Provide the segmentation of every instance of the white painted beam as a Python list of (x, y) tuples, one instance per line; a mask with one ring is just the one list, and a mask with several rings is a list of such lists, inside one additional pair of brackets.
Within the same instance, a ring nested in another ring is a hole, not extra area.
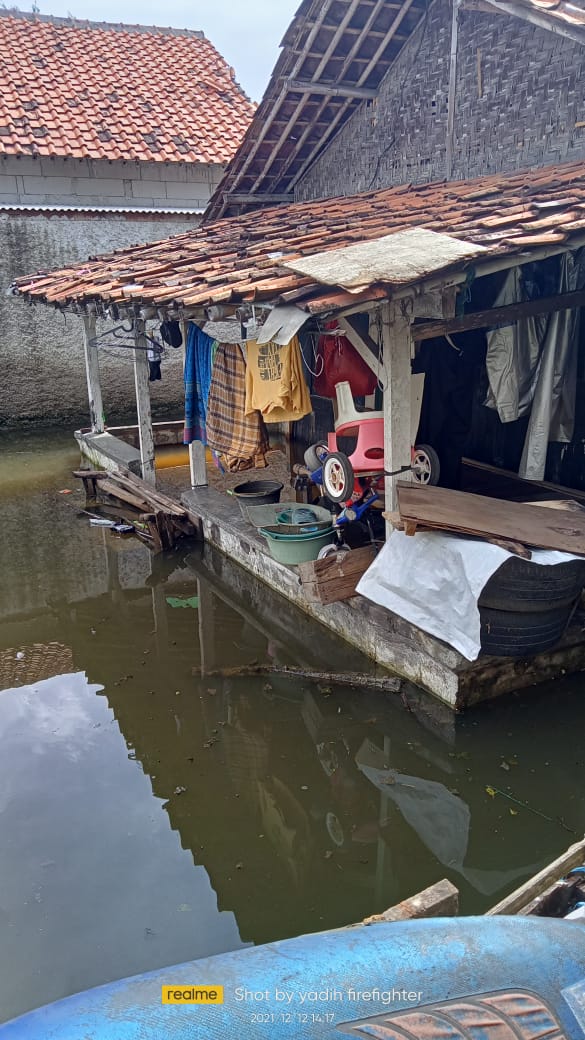
[(352, 316), (347, 316), (338, 318), (338, 324), (353, 346), (359, 355), (377, 377), (380, 375), (381, 363), (376, 353), (377, 345), (371, 337), (358, 331), (357, 324)]
[(104, 425), (103, 406), (98, 351), (97, 345), (90, 345), (96, 334), (96, 320), (94, 315), (83, 315), (84, 331), (84, 352), (87, 384), (90, 422), (92, 432), (99, 433), (104, 432)]
[(153, 434), (149, 385), (149, 367), (147, 353), (147, 341), (144, 334), (145, 326), (143, 319), (137, 319), (135, 323), (135, 340), (134, 361), (135, 386), (141, 461), (142, 480), (156, 487), (154, 438)]
[[(384, 397), (383, 401), (385, 470), (395, 472), (411, 465), (411, 365), (412, 343), (410, 328), (410, 317), (405, 316), (400, 305), (389, 303), (381, 306), (384, 358)], [(411, 480), (411, 473), (407, 470), (392, 477), (385, 477), (386, 512), (394, 511), (398, 508), (397, 491), (398, 480)], [(387, 536), (392, 527), (387, 524)]]

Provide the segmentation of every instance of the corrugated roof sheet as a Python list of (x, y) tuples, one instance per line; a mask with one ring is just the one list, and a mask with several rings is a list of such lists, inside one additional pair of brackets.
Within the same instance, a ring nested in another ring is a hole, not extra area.
[(157, 216), (199, 217), (203, 213), (203, 209), (188, 209), (144, 207), (72, 206), (46, 205), (0, 204), (0, 212), (12, 212), (31, 215), (46, 214), (53, 216), (65, 216), (72, 215), (97, 214), (106, 216), (115, 215), (130, 215), (159, 217)]
[(256, 109), (235, 81), (232, 69), (202, 33), (151, 27), (114, 25), (32, 15), (5, 10), (0, 12), (0, 154), (165, 162), (226, 163), (231, 159)]
[[(326, 250), (366, 241), (409, 228), (422, 227), (487, 247), (484, 256), (525, 252), (542, 245), (560, 246), (585, 233), (585, 166), (580, 162), (507, 175), (496, 175), (468, 181), (396, 187), (353, 196), (273, 208), (209, 224), (161, 242), (130, 248), (61, 271), (17, 279), (14, 289), (29, 298), (66, 307), (96, 300), (121, 303), (130, 302), (188, 308), (220, 303), (299, 301), (299, 305), (318, 312), (342, 305), (345, 296), (357, 302), (359, 298), (324, 286), (283, 266), (285, 262)], [(385, 288), (368, 288), (367, 300), (386, 295)]]

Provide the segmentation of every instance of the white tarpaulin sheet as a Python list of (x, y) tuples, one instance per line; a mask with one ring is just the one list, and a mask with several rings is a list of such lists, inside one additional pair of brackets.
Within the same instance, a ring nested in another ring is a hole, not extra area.
[[(492, 544), (440, 532), (422, 532), (410, 537), (399, 531), (394, 531), (374, 561), (362, 577), (356, 588), (358, 593), (451, 645), (469, 660), (475, 660), (480, 652), (480, 620), (478, 599), (483, 588), (494, 572), (513, 554)], [(550, 550), (534, 549), (532, 553), (532, 563), (552, 565), (579, 558), (567, 553)]]

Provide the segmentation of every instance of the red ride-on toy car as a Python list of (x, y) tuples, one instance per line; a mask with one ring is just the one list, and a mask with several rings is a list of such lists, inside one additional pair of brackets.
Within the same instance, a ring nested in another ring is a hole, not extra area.
[[(388, 475), (384, 467), (384, 421), (382, 412), (356, 412), (348, 381), (336, 385), (337, 403), (337, 418), (334, 432), (329, 434), (327, 442), (312, 445), (305, 454), (305, 463), (312, 475), (312, 479), (323, 487), (325, 495), (334, 502), (346, 502), (355, 497), (361, 497), (367, 492), (377, 494), (384, 476)], [(438, 483), (440, 472), (439, 458), (435, 450), (429, 445), (414, 445), (411, 450), (411, 469), (415, 482), (433, 485)], [(412, 376), (411, 411), (413, 429), (417, 430), (425, 375)], [(353, 451), (350, 456), (338, 450), (337, 437), (355, 437), (357, 433), (357, 440)]]

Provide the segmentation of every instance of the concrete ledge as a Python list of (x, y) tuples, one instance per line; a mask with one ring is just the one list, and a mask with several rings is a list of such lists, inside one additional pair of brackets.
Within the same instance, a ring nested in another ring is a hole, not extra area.
[(358, 596), (346, 601), (325, 605), (307, 602), (296, 569), (277, 562), (269, 554), (264, 540), (242, 516), (238, 504), (224, 494), (210, 487), (190, 490), (182, 494), (181, 499), (192, 521), (200, 526), (204, 539), (252, 573), (298, 608), (340, 636), (379, 664), (432, 694), (455, 711), (493, 697), (559, 677), (565, 673), (585, 670), (585, 643), (582, 617), (576, 618), (562, 641), (552, 651), (527, 659), (483, 657), (470, 663), (451, 647), (392, 613)]
[(140, 453), (135, 448), (109, 433), (90, 433), (77, 430), (74, 435), (79, 445), (81, 453), (89, 459), (94, 465), (112, 472), (126, 469), (141, 477), (141, 464)]

